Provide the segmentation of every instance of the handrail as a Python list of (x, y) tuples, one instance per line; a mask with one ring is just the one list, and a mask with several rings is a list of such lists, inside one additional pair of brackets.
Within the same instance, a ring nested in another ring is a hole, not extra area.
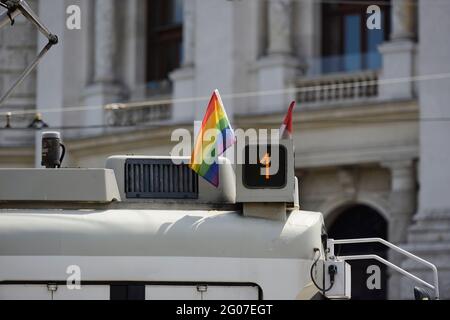
[(336, 257), (345, 260), (352, 260), (373, 259), (377, 260), (401, 273), (410, 278), (434, 290), (435, 292), (435, 298), (439, 300), (439, 294), (438, 273), (437, 269), (435, 265), (403, 249), (381, 238), (362, 238), (360, 239), (342, 239), (338, 240), (332, 239), (328, 239), (328, 247), (330, 251), (327, 254), (327, 258), (334, 258), (334, 245), (366, 243), (373, 243), (377, 242), (383, 244), (388, 247), (397, 252), (406, 256), (411, 259), (416, 261), (428, 267), (433, 270), (434, 286), (428, 283), (415, 276), (392, 263), (376, 255), (371, 254), (369, 255), (342, 256)]

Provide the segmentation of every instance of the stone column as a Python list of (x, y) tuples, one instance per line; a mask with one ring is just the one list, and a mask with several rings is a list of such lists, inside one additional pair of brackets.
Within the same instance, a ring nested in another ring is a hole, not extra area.
[[(401, 78), (408, 78), (414, 76), (414, 67), (416, 55), (416, 46), (414, 42), (417, 4), (416, 0), (392, 0), (392, 9), (391, 14), (392, 28), (390, 36), (390, 41), (386, 42), (380, 46), (379, 50), (383, 57), (383, 69), (381, 75), (381, 80), (387, 80)], [(399, 83), (392, 83), (380, 86), (380, 97), (383, 99), (411, 99), (415, 96), (414, 89), (414, 84), (411, 82), (403, 82)]]
[[(62, 110), (65, 104), (66, 80), (63, 76), (63, 69), (71, 71), (72, 63), (75, 63), (67, 53), (67, 42), (68, 34), (65, 30), (65, 18), (61, 15), (56, 15), (51, 12), (65, 12), (65, 7), (63, 1), (54, 0), (49, 1), (39, 1), (37, 11), (41, 20), (45, 21), (46, 27), (54, 33), (58, 35), (59, 43), (51, 49), (45, 57), (41, 61), (36, 69), (37, 78), (36, 89), (36, 111), (39, 112), (43, 109), (48, 109), (50, 105), (61, 109), (61, 112), (43, 113), (42, 116), (46, 123), (51, 127), (60, 126), (64, 125), (64, 114)], [(37, 130), (34, 135), (35, 168), (41, 168), (41, 140), (42, 130)], [(38, 36), (38, 51), (49, 41), (39, 33)]]
[(95, 53), (94, 82), (105, 83), (112, 83), (115, 79), (114, 68), (114, 64), (116, 49), (115, 15), (115, 0), (96, 0), (95, 5)]
[[(196, 0), (183, 0), (183, 59), (181, 67), (170, 74), (170, 78), (173, 83), (173, 98), (177, 99), (195, 96), (194, 84), (195, 78), (195, 58), (196, 12)], [(173, 113), (174, 121), (184, 122), (194, 120), (195, 114), (195, 107), (193, 103), (175, 102), (173, 105)]]
[(191, 66), (194, 64), (195, 54), (195, 0), (185, 0), (183, 3), (183, 56), (183, 66)]
[[(269, 0), (266, 7), (267, 13), (268, 46), (266, 51), (267, 55), (257, 61), (256, 68), (258, 72), (258, 83), (260, 91), (281, 90), (293, 86), (293, 82), (297, 76), (298, 60), (293, 56), (292, 43), (292, 34), (293, 4), (292, 0)], [(279, 94), (260, 97), (258, 103), (258, 108), (260, 112), (269, 112), (286, 110), (290, 101), (294, 99), (294, 95)]]
[(394, 160), (382, 163), (383, 167), (388, 168), (391, 173), (391, 189), (388, 201), (390, 206), (392, 219), (389, 228), (389, 241), (396, 243), (400, 243), (406, 240), (408, 226), (409, 226), (416, 208), (416, 183), (415, 164), (413, 160)]
[(391, 25), (392, 25), (390, 37), (391, 40), (399, 40), (410, 39), (414, 38), (415, 32), (415, 24), (416, 16), (415, 18), (416, 6), (417, 4), (415, 0), (392, 0)]
[[(116, 0), (95, 0), (94, 11), (95, 9), (94, 22), (94, 38), (92, 42), (95, 54), (95, 59), (93, 63), (93, 82), (86, 87), (85, 92), (85, 104), (91, 106), (102, 106), (106, 104), (120, 101), (123, 95), (123, 88), (117, 83), (117, 65), (118, 61), (116, 58), (118, 53), (116, 24), (119, 19), (115, 16), (119, 14), (116, 9), (117, 5)], [(100, 125), (105, 123), (104, 111), (100, 108), (84, 113), (84, 121), (86, 125)], [(88, 134), (102, 133), (102, 129), (89, 130)]]
[[(391, 189), (388, 201), (391, 212), (391, 216), (388, 233), (388, 241), (398, 245), (406, 242), (408, 229), (411, 223), (413, 215), (416, 209), (416, 192), (415, 163), (411, 160), (398, 160), (383, 163), (382, 165), (390, 170), (391, 174)], [(388, 273), (390, 276), (388, 284), (388, 293), (390, 299), (399, 299), (401, 296), (400, 288), (401, 278), (400, 274), (388, 268)], [(388, 255), (389, 261), (399, 266), (404, 258), (391, 250)]]
[(291, 32), (293, 8), (292, 0), (268, 0), (268, 23), (269, 21), (268, 30), (268, 54), (290, 54), (292, 50), (292, 41)]

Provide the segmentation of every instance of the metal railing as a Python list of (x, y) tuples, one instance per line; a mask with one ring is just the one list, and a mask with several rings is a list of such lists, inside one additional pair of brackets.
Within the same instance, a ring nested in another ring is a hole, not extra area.
[[(330, 260), (339, 259), (344, 261), (355, 260), (361, 260), (374, 259), (397, 271), (416, 282), (421, 284), (433, 290), (435, 295), (435, 299), (439, 299), (438, 271), (435, 265), (381, 238), (362, 238), (360, 239), (341, 239), (343, 240), (328, 239), (328, 246), (327, 259), (332, 259)], [(401, 254), (409, 258), (426, 266), (432, 270), (433, 274), (433, 285), (421, 279), (396, 265), (374, 254), (361, 255), (345, 256), (334, 256), (334, 245), (351, 244), (359, 244), (362, 243), (380, 243)]]
[[(104, 106), (106, 123), (111, 126), (126, 126), (143, 125), (171, 119), (172, 113), (172, 104), (170, 101), (173, 89), (171, 81), (165, 80), (162, 81), (153, 81), (145, 84), (137, 85), (134, 91), (136, 95), (142, 98), (142, 102), (132, 102), (138, 98), (136, 98), (126, 103), (112, 103)], [(149, 98), (151, 100), (145, 100)]]
[(164, 104), (148, 106), (145, 105), (141, 106), (134, 106), (131, 108), (127, 108), (120, 104), (111, 104), (106, 107), (105, 110), (106, 123), (111, 126), (130, 126), (146, 124), (153, 123), (159, 121), (170, 120), (172, 113), (172, 108), (171, 104)]
[(328, 104), (353, 101), (374, 99), (378, 97), (378, 72), (372, 70), (352, 73), (341, 73), (317, 76), (309, 77), (297, 80), (295, 84), (299, 88), (316, 88), (313, 90), (299, 91), (297, 95), (297, 102), (304, 104)]

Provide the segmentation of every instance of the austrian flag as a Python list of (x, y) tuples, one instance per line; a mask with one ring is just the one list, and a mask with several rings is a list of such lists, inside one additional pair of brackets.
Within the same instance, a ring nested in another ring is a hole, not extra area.
[(292, 125), (292, 114), (296, 103), (293, 100), (290, 105), (287, 113), (283, 122), (283, 123), (280, 128), (280, 139), (292, 139), (293, 130)]

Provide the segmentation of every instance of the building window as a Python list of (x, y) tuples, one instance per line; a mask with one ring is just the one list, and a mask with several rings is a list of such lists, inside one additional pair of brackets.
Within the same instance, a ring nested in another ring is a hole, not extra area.
[(182, 0), (153, 0), (146, 2), (148, 3), (147, 58), (147, 81), (150, 87), (167, 80), (170, 72), (176, 69), (180, 66), (182, 57), (182, 24), (183, 20), (182, 7)]
[(366, 21), (369, 16), (366, 11), (369, 5), (374, 4), (374, 1), (364, 0), (347, 0), (349, 1), (339, 3), (327, 2), (322, 4), (322, 73), (341, 72), (347, 72), (371, 69), (379, 69), (381, 66), (381, 56), (378, 50), (378, 46), (387, 39), (390, 32), (390, 7), (389, 3), (379, 4), (381, 11), (381, 29), (377, 29), (369, 30), (366, 25)]

